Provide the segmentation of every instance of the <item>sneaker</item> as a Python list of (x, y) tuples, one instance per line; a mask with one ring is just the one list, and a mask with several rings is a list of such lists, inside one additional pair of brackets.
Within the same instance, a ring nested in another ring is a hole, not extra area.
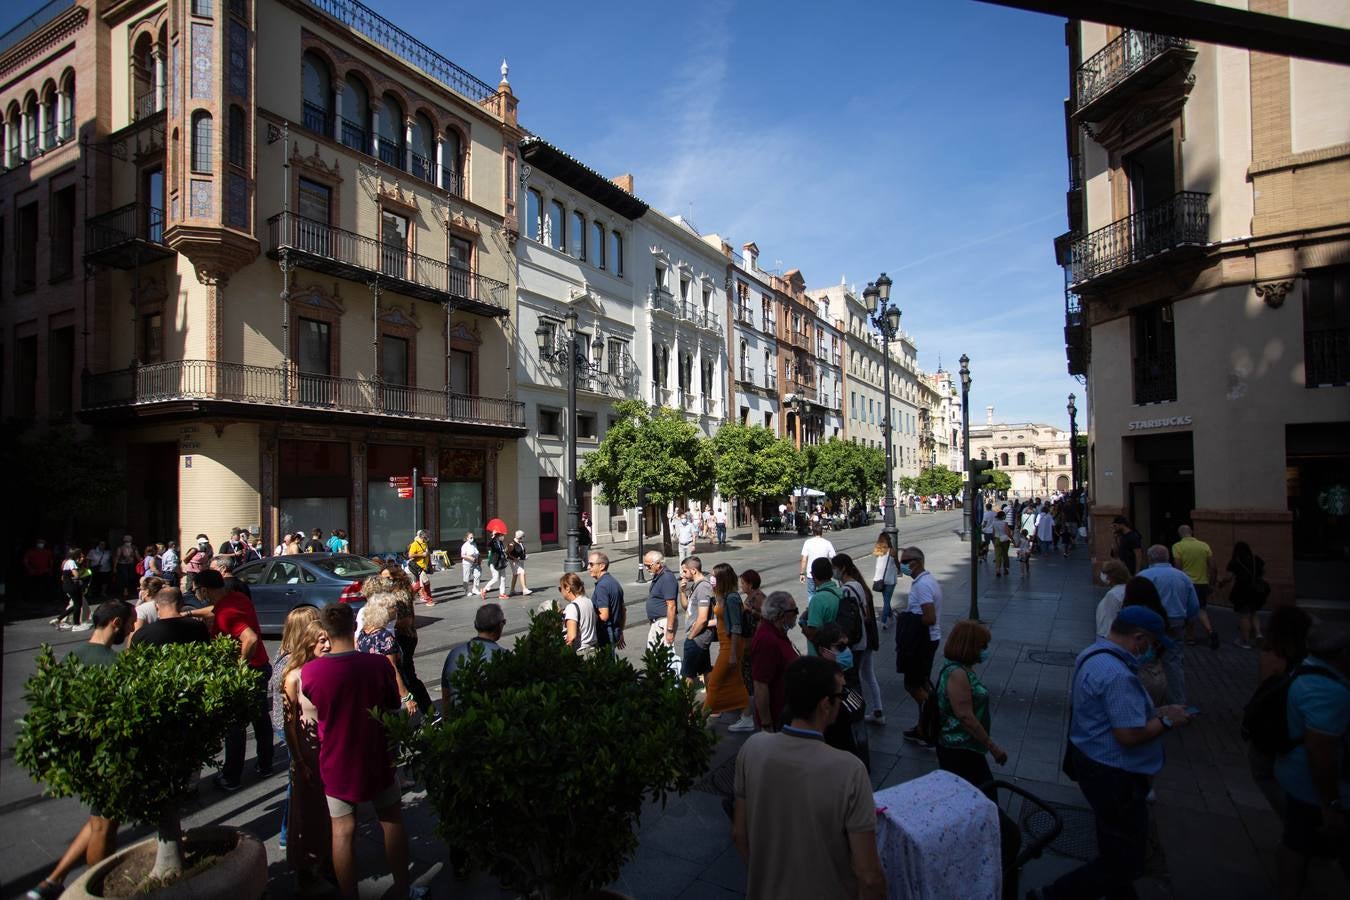
[(218, 789), (227, 793), (233, 793), (239, 791), (242, 786), (240, 782), (235, 782), (227, 781), (221, 773), (218, 773), (212, 777), (212, 784)]
[(729, 726), (728, 731), (733, 732), (751, 732), (755, 731), (756, 727), (753, 717), (742, 715), (736, 722)]
[(52, 900), (61, 896), (64, 891), (64, 886), (44, 880), (27, 892), (25, 896), (28, 900)]
[(883, 621), (880, 626), (882, 631), (889, 631), (890, 627), (890, 621)]
[(523, 591), (523, 595), (527, 596), (532, 594), (535, 592), (531, 589), (526, 589)]
[(1245, 650), (1251, 650), (1253, 646), (1241, 638), (1234, 639), (1235, 646)]
[(886, 722), (885, 717), (881, 710), (875, 710), (873, 714), (866, 719), (867, 723), (878, 726), (884, 726)]
[[(56, 626), (60, 624), (61, 620), (58, 616), (49, 620), (48, 623), (49, 625)], [(48, 882), (43, 882), (43, 884), (48, 884)], [(32, 890), (38, 890), (36, 888)], [(32, 893), (32, 891), (29, 892)]]
[(256, 767), (256, 773), (260, 779), (264, 779), (270, 777), (274, 770), (274, 766), (270, 766), (264, 767), (260, 765)]
[(82, 632), (91, 630), (93, 626), (91, 621), (76, 625), (71, 626), (70, 630), (77, 632)]

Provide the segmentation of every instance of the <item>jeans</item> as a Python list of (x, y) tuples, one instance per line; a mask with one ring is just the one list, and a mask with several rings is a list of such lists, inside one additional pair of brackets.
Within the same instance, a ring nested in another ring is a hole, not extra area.
[(1162, 660), (1167, 679), (1166, 700), (1168, 704), (1185, 705), (1186, 701), (1184, 668), (1185, 628), (1185, 620), (1180, 618), (1168, 618), (1168, 637), (1175, 642), (1174, 646), (1166, 650), (1162, 656)]
[(883, 606), (881, 618), (882, 625), (888, 623), (892, 615), (892, 599), (895, 588), (895, 583), (884, 584), (882, 591)]
[(878, 681), (875, 674), (873, 662), (874, 651), (864, 650), (853, 654), (857, 663), (860, 682), (860, 690), (864, 698), (864, 709), (865, 715), (870, 716), (875, 712), (882, 712), (882, 700)]
[(719, 547), (724, 546), (726, 537), (726, 523), (718, 523), (715, 525), (716, 539)]
[(1061, 877), (1042, 891), (1046, 900), (1057, 898), (1137, 898), (1133, 883), (1144, 871), (1147, 852), (1149, 778), (1142, 774), (1129, 772), (1095, 762), (1073, 747), (1079, 786), (1095, 815), (1099, 857)]
[[(257, 765), (260, 772), (269, 772), (273, 762), (273, 730), (270, 717), (270, 705), (267, 693), (267, 686), (271, 672), (270, 663), (254, 670), (257, 683), (250, 718), (257, 746)], [(247, 723), (238, 723), (226, 732), (224, 742), (224, 759), (221, 769), (221, 777), (228, 783), (239, 784), (242, 774), (247, 735)]]

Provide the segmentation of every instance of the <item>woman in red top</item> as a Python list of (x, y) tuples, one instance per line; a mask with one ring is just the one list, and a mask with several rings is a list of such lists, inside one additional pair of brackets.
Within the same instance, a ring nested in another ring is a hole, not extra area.
[(785, 676), (788, 665), (799, 655), (786, 634), (796, 625), (799, 611), (795, 598), (787, 591), (776, 591), (769, 594), (763, 603), (761, 621), (750, 644), (751, 671), (754, 687), (755, 718), (760, 727), (767, 731), (777, 732), (784, 723), (785, 695)]

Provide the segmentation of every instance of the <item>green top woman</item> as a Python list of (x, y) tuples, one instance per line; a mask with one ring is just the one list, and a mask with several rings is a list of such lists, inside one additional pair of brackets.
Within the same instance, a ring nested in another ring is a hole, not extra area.
[(989, 753), (1000, 766), (1007, 762), (1007, 753), (995, 743), (990, 735), (989, 691), (976, 674), (972, 666), (989, 658), (990, 630), (976, 621), (964, 620), (955, 626), (947, 638), (943, 653), (948, 661), (941, 671), (938, 684), (938, 705), (940, 728), (937, 752), (940, 767), (980, 787), (993, 779), (985, 754)]

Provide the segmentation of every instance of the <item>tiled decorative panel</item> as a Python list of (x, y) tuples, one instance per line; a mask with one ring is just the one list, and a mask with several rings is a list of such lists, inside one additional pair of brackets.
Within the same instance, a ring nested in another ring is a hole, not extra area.
[(208, 218), (212, 216), (212, 182), (208, 180), (201, 180), (195, 179), (190, 182), (190, 216), (196, 218)]
[(192, 86), (191, 97), (210, 99), (213, 77), (212, 50), (213, 26), (202, 23), (194, 22), (191, 27), (192, 43)]

